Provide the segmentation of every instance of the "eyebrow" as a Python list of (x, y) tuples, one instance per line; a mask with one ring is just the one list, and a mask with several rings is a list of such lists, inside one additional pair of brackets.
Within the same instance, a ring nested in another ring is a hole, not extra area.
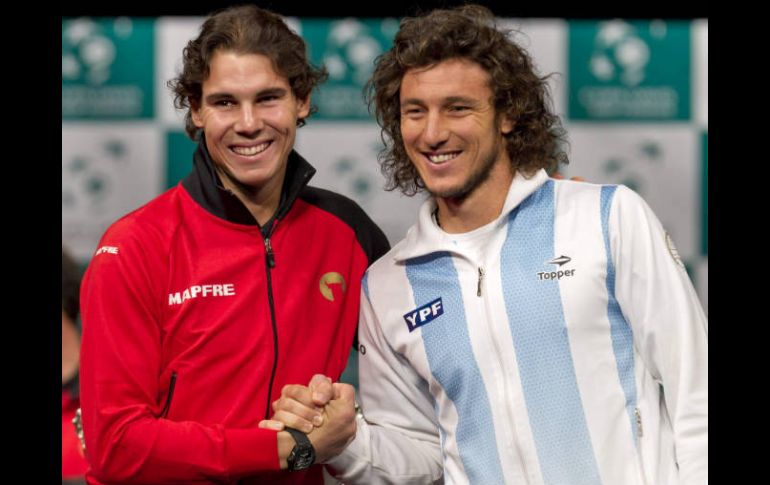
[[(256, 93), (256, 98), (261, 98), (267, 96), (272, 96), (281, 97), (287, 94), (287, 89), (280, 87), (273, 87), (271, 88), (267, 88)], [(232, 94), (228, 92), (216, 92), (210, 94), (205, 97), (205, 102), (209, 104), (213, 104), (220, 100), (227, 99), (232, 99), (236, 97)]]
[[(458, 103), (468, 104), (475, 105), (479, 103), (478, 99), (461, 96), (451, 96), (441, 101), (443, 105)], [(401, 106), (412, 105), (423, 105), (425, 104), (423, 100), (416, 98), (407, 98), (400, 104)]]
[(280, 87), (275, 87), (273, 88), (269, 88), (258, 92), (256, 97), (272, 96), (281, 97), (287, 94), (287, 89)]
[(479, 103), (479, 100), (473, 98), (461, 96), (453, 96), (445, 99), (445, 104), (452, 104), (456, 103), (469, 104), (474, 105)]

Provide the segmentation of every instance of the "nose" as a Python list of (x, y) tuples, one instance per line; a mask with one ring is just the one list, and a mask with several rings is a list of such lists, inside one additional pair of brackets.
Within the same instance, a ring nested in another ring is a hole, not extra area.
[(242, 134), (252, 134), (262, 129), (263, 125), (263, 121), (260, 115), (258, 107), (253, 104), (244, 103), (241, 107), (238, 118), (234, 127), (235, 131)]
[(432, 148), (437, 148), (446, 142), (449, 137), (449, 130), (443, 116), (437, 111), (427, 113), (423, 134), (423, 141)]

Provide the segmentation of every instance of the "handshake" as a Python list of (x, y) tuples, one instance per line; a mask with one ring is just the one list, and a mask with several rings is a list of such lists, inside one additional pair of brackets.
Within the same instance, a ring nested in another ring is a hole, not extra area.
[[(272, 403), (274, 413), (272, 419), (260, 421), (259, 427), (281, 431), (288, 427), (304, 432), (310, 441), (315, 451), (315, 463), (323, 463), (339, 455), (356, 436), (356, 413), (355, 390), (350, 384), (334, 383), (327, 377), (321, 374), (315, 374), (308, 385), (287, 385), (283, 387), (281, 397)], [(285, 433), (279, 433), (279, 455), (282, 470), (288, 467), (286, 459), (295, 441)]]

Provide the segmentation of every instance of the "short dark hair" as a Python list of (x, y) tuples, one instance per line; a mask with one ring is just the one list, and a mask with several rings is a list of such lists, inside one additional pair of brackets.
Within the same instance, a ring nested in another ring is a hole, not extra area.
[(81, 277), (81, 273), (78, 265), (63, 247), (62, 250), (62, 309), (67, 316), (71, 319), (73, 323), (76, 323), (79, 312), (79, 297)]
[[(186, 109), (185, 128), (189, 137), (195, 141), (198, 129), (192, 121), (191, 108), (201, 103), (203, 81), (209, 76), (211, 59), (218, 50), (230, 51), (242, 54), (261, 54), (270, 58), (276, 71), (287, 79), (294, 95), (299, 99), (305, 100), (316, 85), (325, 80), (328, 75), (324, 67), (317, 68), (310, 64), (306, 52), (306, 45), (303, 39), (289, 28), (281, 16), (253, 5), (243, 5), (228, 8), (210, 15), (203, 24), (198, 37), (188, 42), (183, 52), (183, 69), (179, 75), (167, 83), (175, 95), (174, 105), (179, 109)], [(317, 111), (316, 106), (311, 106), (310, 114)], [(304, 125), (304, 119), (299, 119), (298, 126)]]
[(403, 19), (391, 49), (377, 58), (374, 72), (366, 87), (367, 99), (382, 129), (382, 138), (385, 145), (379, 156), (382, 171), (388, 180), (386, 190), (398, 189), (409, 196), (424, 189), (425, 185), (406, 152), (400, 130), (400, 88), (403, 77), (409, 69), (432, 66), (449, 59), (466, 59), (478, 64), (489, 74), (495, 110), (498, 117), (505, 115), (515, 122), (512, 132), (506, 135), (506, 148), (514, 169), (529, 174), (541, 168), (551, 171), (561, 163), (569, 163), (561, 144), (567, 140), (559, 118), (553, 113), (547, 83), (548, 77), (538, 77), (528, 53), (508, 37), (509, 32), (498, 29), (492, 11), (480, 5), (467, 5), (449, 9), (438, 9), (422, 16)]

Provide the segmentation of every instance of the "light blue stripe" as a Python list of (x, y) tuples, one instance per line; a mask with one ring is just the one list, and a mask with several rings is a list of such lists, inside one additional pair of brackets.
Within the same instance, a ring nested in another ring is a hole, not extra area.
[(635, 380), (633, 350), (633, 335), (630, 325), (625, 321), (615, 295), (615, 271), (609, 239), (608, 221), (611, 204), (617, 186), (603, 186), (601, 192), (601, 219), (607, 265), (606, 283), (608, 295), (608, 304), (607, 311), (613, 348), (620, 382), (625, 395), (626, 407), (630, 422), (635, 447), (637, 443), (637, 427), (635, 423), (635, 411), (637, 399)]
[(366, 271), (362, 278), (361, 285), (367, 299), (371, 301), (369, 294), (368, 281), (368, 271)]
[[(531, 427), (545, 484), (595, 485), (601, 482), (580, 396), (563, 311), (558, 280), (540, 280), (536, 273), (553, 270), (555, 266), (544, 264), (561, 254), (554, 254), (554, 183), (549, 180), (510, 214), (508, 232), (501, 256), (501, 271), (505, 303)], [(570, 269), (568, 262), (563, 269)]]
[(458, 416), (456, 435), (460, 457), (470, 482), (476, 484), (503, 484), (504, 480), (495, 439), (495, 432), (489, 400), (471, 346), (458, 276), (449, 253), (436, 253), (408, 261), (406, 271), (417, 307), (441, 296), (444, 314), (420, 328), (431, 372), (455, 406)]

